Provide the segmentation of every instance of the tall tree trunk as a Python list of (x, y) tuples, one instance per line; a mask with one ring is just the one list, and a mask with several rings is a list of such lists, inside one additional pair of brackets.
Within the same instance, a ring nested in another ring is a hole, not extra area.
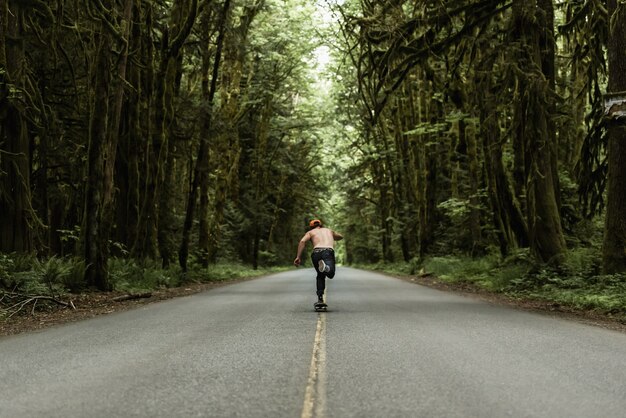
[(556, 202), (557, 210), (559, 214), (559, 223), (561, 223), (560, 216), (561, 203), (560, 188), (560, 182), (558, 172), (558, 143), (555, 119), (557, 112), (556, 103), (554, 99), (556, 88), (556, 52), (555, 54), (556, 41), (554, 29), (554, 7), (553, 0), (538, 0), (536, 18), (541, 29), (539, 40), (539, 49), (541, 52), (541, 67), (547, 83), (548, 89), (546, 96), (547, 116), (546, 120), (547, 130), (547, 146), (550, 150), (549, 156), (550, 158), (551, 174)]
[(498, 64), (499, 56), (496, 54), (481, 55), (475, 83), (477, 91), (480, 91), (480, 95), (474, 95), (472, 104), (474, 108), (479, 109), (479, 136), (482, 140), (482, 147), (487, 193), (490, 203), (491, 214), (494, 228), (499, 242), (500, 252), (503, 257), (509, 255), (511, 248), (528, 247), (528, 231), (525, 218), (514, 192), (514, 187), (509, 179), (511, 176), (507, 174), (503, 160), (503, 144), (504, 140), (501, 136), (500, 118), (502, 113), (499, 107), (500, 103), (497, 93), (500, 86), (496, 84), (498, 79), (491, 70)]
[[(187, 215), (193, 217), (193, 211), (195, 203), (195, 187), (199, 188), (199, 205), (198, 209), (199, 229), (198, 245), (201, 259), (208, 260), (209, 232), (209, 157), (208, 137), (211, 135), (213, 102), (216, 91), (216, 83), (219, 62), (214, 61), (213, 70), (211, 75), (211, 50), (206, 46), (202, 51), (201, 57), (202, 61), (201, 69), (202, 83), (202, 96), (207, 104), (206, 108), (201, 109), (201, 116), (202, 126), (200, 136), (200, 148), (196, 162), (198, 171), (193, 174), (193, 181), (197, 186), (193, 185), (189, 198), (193, 196), (194, 202), (188, 202)], [(201, 18), (201, 29), (204, 43), (208, 46), (211, 28), (211, 16), (210, 9), (206, 8)], [(226, 22), (223, 17), (218, 38), (218, 46), (220, 54), (223, 47), (224, 29)], [(188, 251), (189, 231), (185, 228), (181, 250)], [(212, 75), (211, 81), (208, 79)], [(179, 260), (183, 259), (179, 255)], [(187, 222), (184, 227), (187, 228)]]
[(503, 162), (501, 141), (497, 134), (499, 128), (495, 110), (489, 110), (489, 99), (481, 112), (481, 135), (483, 139), (483, 149), (488, 192), (491, 205), (494, 226), (497, 232), (502, 256), (507, 256), (512, 248), (528, 247), (528, 228), (521, 209), (516, 202)]
[[(519, 42), (518, 58), (517, 63), (519, 65), (517, 106), (515, 110), (515, 128), (516, 140), (524, 144), (525, 171), (527, 202), (527, 215), (531, 250), (543, 262), (559, 263), (566, 250), (565, 240), (562, 232), (554, 155), (555, 151), (555, 141), (551, 110), (553, 75), (547, 62), (553, 58), (553, 49), (554, 37), (550, 35), (553, 22), (548, 11), (540, 8), (535, 0), (513, 0), (513, 23), (512, 34), (515, 41)], [(544, 6), (544, 0), (540, 0), (540, 6)]]
[[(112, 105), (109, 119), (108, 119), (106, 155), (104, 163), (104, 183), (102, 227), (108, 237), (115, 223), (115, 202), (116, 198), (115, 193), (116, 187), (114, 174), (117, 166), (117, 155), (119, 140), (121, 134), (120, 129), (123, 115), (122, 112), (124, 104), (127, 67), (128, 61), (132, 16), (134, 4), (134, 0), (125, 0), (123, 12), (120, 22), (120, 34), (124, 39), (117, 63), (117, 70), (114, 78), (111, 83), (112, 101)], [(127, 224), (123, 224), (124, 229)]]
[[(415, 144), (416, 150), (416, 184), (418, 200), (417, 205), (419, 224), (419, 239), (418, 243), (419, 249), (419, 258), (423, 259), (427, 253), (430, 242), (430, 232), (428, 206), (428, 169), (426, 145), (428, 142), (427, 134), (419, 134), (418, 139)], [(429, 113), (430, 93), (427, 89), (428, 83), (422, 70), (419, 77), (420, 85), (418, 100), (418, 122), (423, 123), (429, 120)]]
[(175, 99), (179, 93), (183, 61), (182, 50), (183, 45), (190, 35), (197, 17), (198, 9), (198, 0), (185, 0), (177, 2), (172, 14), (172, 32), (173, 38), (169, 44), (165, 55), (164, 70), (163, 94), (162, 103), (163, 123), (161, 127), (166, 144), (165, 155), (163, 162), (163, 174), (160, 179), (162, 183), (158, 194), (157, 238), (163, 268), (167, 268), (174, 257), (175, 251), (174, 234), (176, 230), (173, 211), (174, 197), (174, 164), (176, 160), (174, 155), (175, 145), (174, 139), (178, 135), (175, 111)]
[[(158, 252), (161, 256), (163, 265), (168, 265), (174, 251), (170, 244), (171, 226), (172, 220), (169, 216), (173, 208), (160, 206), (172, 202), (167, 197), (163, 198), (161, 194), (170, 192), (164, 189), (164, 183), (171, 169), (167, 166), (170, 147), (169, 130), (174, 120), (173, 101), (176, 78), (176, 70), (183, 45), (191, 33), (197, 14), (197, 0), (176, 0), (173, 5), (168, 25), (164, 27), (161, 42), (160, 60), (153, 80), (154, 84), (152, 107), (151, 130), (150, 135), (151, 139), (147, 175), (146, 193), (140, 218), (140, 234), (143, 240), (139, 253), (143, 257), (155, 258)], [(159, 221), (164, 214), (166, 219)]]
[[(142, 260), (146, 258), (154, 257), (156, 250), (154, 223), (151, 219), (155, 216), (153, 208), (155, 177), (154, 159), (155, 149), (153, 142), (155, 128), (154, 117), (156, 104), (157, 64), (155, 59), (156, 53), (156, 39), (154, 38), (156, 14), (155, 7), (151, 2), (142, 2), (144, 19), (142, 20), (145, 27), (142, 32), (142, 40), (140, 61), (143, 68), (140, 77), (140, 91), (138, 107), (137, 111), (141, 113), (141, 123), (135, 126), (133, 133), (140, 152), (138, 159), (138, 171), (137, 194), (139, 199), (136, 206), (137, 222), (135, 240), (132, 247), (131, 253), (134, 258)], [(130, 208), (131, 214), (134, 208)]]
[[(385, 160), (391, 184), (391, 194), (394, 212), (394, 216), (400, 229), (399, 233), (402, 256), (405, 261), (409, 261), (412, 257), (408, 239), (406, 226), (408, 222), (406, 211), (408, 206), (404, 198), (406, 194), (405, 175), (406, 171), (405, 166), (406, 161), (405, 157), (404, 146), (405, 139), (403, 133), (400, 116), (400, 107), (391, 110), (392, 118), (389, 122), (392, 124), (393, 132), (388, 126), (388, 120), (386, 116), (379, 119), (379, 124), (381, 128), (381, 135), (383, 139)], [(390, 143), (392, 137), (394, 141), (392, 147)]]
[[(254, 159), (252, 175), (255, 177), (254, 182), (254, 203), (256, 207), (260, 209), (266, 206), (267, 199), (269, 192), (269, 182), (273, 153), (268, 152), (271, 121), (273, 114), (273, 95), (267, 95), (263, 101), (255, 131)], [(252, 264), (255, 271), (259, 265), (259, 254), (262, 249), (260, 244), (262, 231), (266, 222), (262, 221), (263, 218), (272, 219), (270, 223), (267, 238), (267, 250), (270, 250), (272, 243), (272, 224), (276, 221), (268, 212), (259, 210), (255, 215), (253, 226), (253, 241)], [(279, 189), (274, 191), (279, 197), (282, 192), (283, 182), (281, 182)], [(246, 150), (242, 151), (245, 155)], [(274, 215), (278, 214), (274, 211)]]
[[(25, 71), (25, 62), (21, 23), (24, 18), (19, 10), (10, 10), (7, 0), (0, 0), (0, 148), (0, 226), (0, 252), (30, 252), (33, 248), (31, 229), (34, 218), (34, 213), (31, 205), (30, 144), (22, 98), (15, 100), (11, 96), (24, 89)], [(5, 42), (10, 38), (12, 42)]]
[[(626, 272), (626, 130), (622, 117), (619, 123), (615, 118), (609, 122), (608, 133), (608, 168), (607, 207), (603, 249), (603, 268), (606, 273)], [(626, 92), (626, 6), (617, 0), (608, 0), (608, 7), (610, 27), (608, 51), (609, 63), (609, 78), (608, 93)]]
[(491, 209), (494, 228), (498, 237), (500, 252), (503, 257), (509, 254), (510, 248), (515, 246), (515, 239), (508, 222), (507, 212), (501, 200), (501, 193), (499, 193), (498, 180), (502, 183), (502, 180), (506, 181), (506, 177), (500, 177), (502, 171), (496, 169), (501, 168), (501, 146), (498, 140), (494, 137), (498, 131), (498, 126), (496, 118), (496, 112), (490, 109), (487, 103), (493, 104), (493, 101), (489, 100), (484, 102), (481, 110), (480, 123), (481, 135), (483, 139), (483, 149), (485, 165), (485, 174), (487, 186), (487, 192), (491, 205)]
[(136, 259), (143, 259), (154, 254), (154, 234), (150, 227), (151, 208), (153, 176), (152, 138), (154, 129), (153, 120), (155, 89), (155, 43), (154, 35), (155, 17), (154, 4), (150, 2), (140, 2), (141, 8), (141, 41), (138, 56), (141, 69), (135, 78), (137, 84), (136, 107), (130, 112), (136, 116), (134, 120), (131, 139), (134, 143), (127, 144), (134, 149), (129, 156), (129, 170), (132, 174), (129, 179), (129, 221), (136, 218), (136, 226), (131, 227), (131, 255)]
[[(562, 164), (564, 164), (567, 171), (573, 173), (580, 158), (581, 150), (585, 136), (585, 126), (584, 121), (587, 105), (587, 95), (584, 94), (585, 76), (585, 65), (580, 58), (572, 59), (571, 65), (561, 65), (560, 69), (563, 88), (564, 92), (562, 93), (568, 106), (568, 116), (562, 125), (559, 130), (559, 149)], [(566, 37), (564, 44), (562, 55), (569, 57), (575, 57), (576, 50), (576, 46), (570, 38)], [(568, 8), (564, 21), (570, 21), (573, 17), (573, 12), (571, 8)]]
[(117, 241), (126, 245), (131, 251), (131, 255), (135, 255), (133, 249), (137, 241), (139, 216), (140, 196), (140, 157), (145, 151), (145, 142), (142, 127), (146, 118), (142, 109), (144, 90), (142, 84), (144, 71), (139, 63), (144, 59), (144, 31), (149, 29), (145, 28), (147, 15), (142, 3), (135, 1), (133, 14), (135, 22), (142, 22), (142, 24), (132, 23), (132, 31), (129, 41), (130, 50), (136, 51), (136, 59), (130, 62), (128, 66), (128, 82), (134, 88), (129, 90), (123, 120), (125, 135), (121, 135), (119, 145), (119, 158), (116, 158), (116, 173), (115, 182), (120, 198), (117, 203), (116, 234)]
[(216, 190), (209, 225), (209, 245), (204, 252), (208, 259), (202, 260), (204, 265), (216, 261), (225, 209), (229, 198), (237, 195), (238, 183), (239, 162), (241, 155), (237, 122), (240, 116), (241, 106), (241, 81), (243, 76), (248, 35), (253, 21), (263, 5), (265, 0), (256, 0), (251, 4), (246, 4), (239, 19), (239, 25), (229, 32), (228, 42), (224, 46), (224, 69), (222, 73), (221, 94), (220, 121), (223, 125), (223, 129), (218, 136), (215, 144), (217, 160)]
[[(406, 142), (407, 161), (406, 165), (407, 171), (407, 201), (409, 205), (409, 213), (408, 211), (409, 223), (407, 233), (407, 237), (411, 251), (412, 258), (419, 253), (419, 243), (418, 241), (420, 233), (419, 208), (420, 197), (419, 190), (420, 179), (419, 146), (420, 136), (415, 134), (406, 135), (407, 143)], [(408, 104), (408, 108), (406, 112), (407, 118), (405, 125), (409, 129), (417, 125), (420, 120), (419, 109), (418, 111), (420, 92), (414, 77), (410, 77), (407, 90)]]
[[(411, 78), (403, 83), (401, 97), (392, 101), (394, 108), (390, 109), (390, 121), (393, 125), (393, 130), (395, 157), (395, 162), (390, 159), (392, 153), (388, 153), (388, 163), (392, 168), (392, 172), (395, 179), (393, 190), (397, 216), (400, 222), (400, 242), (403, 258), (407, 262), (414, 258), (418, 252), (417, 237), (418, 239), (415, 191), (414, 181), (416, 168), (412, 152), (412, 143), (415, 139), (415, 134), (406, 134), (415, 127), (415, 102), (414, 97), (416, 89)], [(386, 125), (385, 118), (380, 118), (380, 124)]]
[[(107, 17), (101, 16), (102, 22), (98, 36), (99, 40), (94, 65), (93, 105), (89, 130), (88, 168), (84, 220), (85, 224), (84, 239), (87, 269), (85, 275), (88, 286), (94, 286), (101, 290), (111, 290), (108, 274), (109, 239), (114, 221), (114, 175), (121, 118), (124, 100), (130, 29), (133, 6), (133, 0), (125, 0), (117, 34), (123, 39), (115, 73), (116, 78), (112, 80), (111, 57), (111, 50), (113, 46), (112, 29), (104, 21)], [(105, 2), (104, 7), (110, 10), (113, 5)]]
[[(438, 174), (440, 167), (439, 157), (440, 153), (440, 142), (435, 138), (433, 133), (427, 133), (422, 136), (421, 153), (422, 184), (420, 190), (422, 194), (422, 204), (420, 208), (420, 241), (419, 248), (420, 258), (423, 258), (428, 252), (430, 247), (434, 241), (435, 229), (437, 222), (437, 212)], [(433, 84), (424, 76), (422, 91), (420, 112), (421, 122), (428, 122), (441, 118), (440, 110), (437, 104), (431, 100), (431, 94), (433, 90)]]
[(480, 175), (480, 167), (476, 133), (476, 129), (472, 129), (469, 133), (466, 130), (466, 125), (464, 121), (460, 121), (459, 126), (459, 130), (465, 138), (467, 145), (467, 153), (469, 168), (469, 203), (470, 209), (469, 222), (472, 242), (471, 253), (473, 258), (483, 253), (482, 232), (481, 228), (480, 205), (479, 191)]
[(107, 125), (109, 114), (109, 92), (111, 81), (111, 62), (110, 53), (112, 46), (111, 36), (106, 25), (102, 23), (98, 35), (99, 41), (93, 66), (95, 78), (92, 88), (93, 96), (93, 104), (91, 112), (89, 131), (88, 163), (87, 180), (85, 195), (84, 230), (84, 249), (86, 265), (85, 280), (88, 286), (94, 286), (101, 290), (110, 290), (107, 265), (108, 255), (108, 236), (103, 227), (103, 210), (104, 196), (106, 192), (105, 183), (105, 154), (109, 148), (107, 130)]
[[(179, 251), (179, 262), (183, 272), (187, 272), (187, 263), (189, 251), (190, 234), (192, 229), (198, 190), (201, 180), (208, 181), (208, 158), (209, 140), (208, 136), (211, 129), (212, 113), (213, 102), (217, 88), (217, 81), (220, 65), (226, 25), (229, 15), (231, 0), (225, 0), (220, 20), (216, 51), (213, 63), (212, 77), (210, 87), (206, 90), (206, 82), (203, 82), (204, 88), (203, 94), (206, 100), (206, 108), (203, 116), (202, 129), (200, 135), (200, 144), (193, 173), (192, 182), (188, 197), (186, 212), (181, 243)], [(205, 54), (208, 53), (208, 46), (206, 46)], [(202, 62), (206, 62), (204, 57)], [(208, 76), (203, 73), (203, 77)], [(207, 25), (204, 30), (208, 29)]]
[(180, 78), (182, 71), (182, 56), (178, 56), (169, 63), (165, 79), (166, 89), (164, 100), (166, 112), (164, 133), (167, 137), (167, 148), (158, 205), (157, 240), (163, 268), (167, 268), (174, 259), (176, 249), (174, 235), (177, 228), (173, 210), (176, 193), (175, 175), (176, 151), (176, 141), (180, 142), (178, 125), (178, 121), (174, 112), (174, 98), (178, 96), (180, 91)]
[(390, 210), (391, 204), (389, 194), (388, 180), (385, 178), (383, 165), (381, 161), (377, 161), (373, 163), (375, 167), (373, 171), (375, 184), (377, 184), (379, 189), (379, 198), (378, 207), (380, 223), (381, 246), (383, 261), (388, 262), (394, 262), (393, 249), (391, 244), (392, 238), (392, 227), (390, 219), (391, 212)]

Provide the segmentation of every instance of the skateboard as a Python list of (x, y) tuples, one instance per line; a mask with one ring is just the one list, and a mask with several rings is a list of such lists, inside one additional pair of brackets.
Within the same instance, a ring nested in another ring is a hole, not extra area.
[(327, 310), (328, 305), (325, 303), (316, 302), (315, 304), (314, 302), (314, 308), (316, 312), (326, 312)]

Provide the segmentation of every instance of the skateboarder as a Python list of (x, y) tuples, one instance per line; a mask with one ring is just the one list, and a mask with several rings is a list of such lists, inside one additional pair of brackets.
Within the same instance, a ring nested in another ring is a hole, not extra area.
[(317, 274), (316, 279), (318, 301), (317, 304), (324, 304), (325, 280), (327, 276), (331, 280), (335, 275), (335, 265), (334, 242), (343, 239), (342, 235), (328, 228), (323, 227), (322, 222), (317, 219), (312, 219), (309, 224), (309, 230), (301, 239), (298, 245), (297, 256), (294, 261), (294, 266), (299, 266), (302, 262), (301, 258), (306, 245), (307, 241), (311, 241), (314, 247), (311, 256), (312, 262)]

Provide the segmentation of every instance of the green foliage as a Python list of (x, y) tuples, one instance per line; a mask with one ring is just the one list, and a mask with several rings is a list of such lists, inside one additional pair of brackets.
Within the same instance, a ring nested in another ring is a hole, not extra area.
[(435, 134), (442, 133), (446, 132), (449, 128), (448, 124), (443, 122), (441, 123), (435, 123), (426, 122), (417, 124), (415, 128), (403, 133), (406, 135), (414, 135)]
[(32, 269), (34, 265), (38, 264), (37, 258), (34, 254), (20, 253), (14, 253), (9, 255), (12, 267), (11, 270), (13, 272), (23, 272), (28, 271)]
[(19, 293), (30, 294), (45, 295), (49, 294), (49, 288), (48, 284), (44, 283), (39, 269), (35, 268), (35, 269), (26, 271), (16, 272), (12, 275), (14, 286), (12, 290)]
[(443, 213), (451, 219), (453, 223), (457, 225), (461, 224), (465, 221), (471, 210), (469, 200), (465, 199), (451, 198), (438, 204), (438, 208), (442, 210)]
[(498, 257), (493, 255), (480, 258), (460, 257), (430, 257), (425, 260), (424, 265), (424, 270), (429, 273), (433, 273), (438, 279), (451, 283), (465, 282), (473, 284), (486, 290), (499, 292), (505, 289), (509, 286), (511, 281), (515, 279), (525, 272), (526, 266), (517, 264), (502, 265)]
[(183, 276), (178, 266), (168, 269), (162, 269), (159, 264), (153, 261), (147, 261), (141, 265), (133, 259), (113, 258), (109, 260), (109, 270), (110, 280), (114, 289), (122, 291), (139, 291), (175, 287), (181, 285)]
[(72, 291), (79, 291), (84, 287), (85, 262), (76, 258), (63, 258), (55, 256), (40, 260), (33, 255), (17, 254), (0, 254), (0, 286), (10, 291), (27, 294), (52, 295), (57, 295)]
[[(57, 306), (52, 301), (33, 297), (42, 296), (61, 300), (70, 292), (78, 292), (84, 289), (85, 262), (79, 259), (55, 257), (40, 259), (32, 255), (0, 254), (0, 318), (5, 319), (15, 315)], [(115, 290), (132, 293), (182, 286), (186, 282), (202, 282), (225, 281), (257, 276), (283, 270), (279, 267), (263, 268), (255, 270), (251, 267), (233, 263), (218, 264), (204, 270), (198, 263), (193, 264), (185, 276), (178, 267), (163, 269), (156, 262), (147, 262), (140, 264), (133, 260), (118, 258), (110, 258), (109, 265), (110, 278)], [(271, 253), (263, 255), (271, 260)]]
[(255, 277), (271, 273), (285, 270), (287, 267), (260, 267), (255, 270), (250, 266), (232, 262), (221, 262), (216, 264), (211, 265), (206, 269), (196, 264), (191, 266), (183, 279), (187, 282), (205, 283), (209, 282), (235, 280), (244, 278)]
[(511, 282), (506, 292), (514, 296), (548, 301), (558, 304), (579, 309), (600, 311), (605, 313), (626, 315), (626, 274), (600, 275), (601, 251), (595, 248), (578, 248), (568, 252), (564, 263), (558, 270), (544, 266), (537, 266), (526, 274)]
[(285, 270), (288, 268), (286, 267), (272, 268), (260, 268), (255, 270), (250, 266), (241, 265), (239, 264), (224, 263), (210, 266), (205, 272), (204, 281), (220, 281), (259, 276), (273, 272)]
[(59, 235), (61, 242), (70, 242), (75, 243), (79, 241), (80, 239), (81, 233), (81, 229), (79, 225), (75, 225), (72, 229), (65, 230), (63, 229), (58, 230)]
[(8, 288), (11, 286), (10, 282), (11, 272), (13, 271), (13, 267), (14, 261), (9, 255), (5, 254), (0, 254), (0, 287)]
[(60, 258), (54, 256), (42, 261), (37, 266), (40, 273), (40, 277), (39, 281), (48, 286), (51, 294), (55, 294), (64, 289), (65, 277), (69, 276), (70, 268), (70, 263)]
[(566, 254), (566, 258), (561, 268), (566, 275), (573, 276), (591, 277), (597, 275), (601, 272), (601, 261), (602, 255), (600, 249), (593, 247), (589, 247), (587, 248), (579, 248), (571, 250)]
[(433, 273), (442, 280), (447, 281), (452, 281), (458, 276), (464, 265), (463, 260), (456, 257), (433, 257), (427, 259), (424, 264), (426, 271)]
[(626, 317), (626, 276), (617, 274), (586, 277), (576, 276), (557, 276), (550, 272), (542, 271), (537, 278), (537, 285), (524, 291), (515, 293), (519, 296), (548, 301), (572, 308), (598, 311), (611, 314), (619, 314)]
[(224, 262), (212, 265), (205, 269), (196, 262), (191, 262), (188, 270), (184, 275), (178, 266), (173, 266), (168, 269), (162, 269), (159, 263), (148, 261), (141, 265), (133, 259), (113, 258), (109, 260), (109, 269), (110, 279), (114, 289), (119, 291), (134, 292), (153, 290), (161, 288), (171, 288), (180, 286), (187, 282), (203, 283), (215, 281), (224, 281), (259, 276), (284, 269), (285, 268), (260, 268), (255, 271), (252, 267), (232, 262)]
[(86, 264), (84, 260), (77, 258), (72, 258), (70, 264), (66, 274), (62, 278), (61, 282), (65, 288), (71, 292), (76, 293), (84, 289), (85, 287), (85, 279)]
[(279, 260), (278, 256), (274, 253), (269, 251), (260, 251), (259, 254), (259, 259), (258, 261), (260, 266), (268, 267), (271, 266), (275, 266), (279, 265)]

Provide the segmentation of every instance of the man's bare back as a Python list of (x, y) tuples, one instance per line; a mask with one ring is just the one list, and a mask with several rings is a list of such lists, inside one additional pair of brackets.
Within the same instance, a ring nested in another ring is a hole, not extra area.
[(342, 240), (344, 236), (328, 228), (318, 226), (305, 233), (298, 245), (297, 256), (293, 264), (297, 266), (301, 264), (301, 258), (307, 242), (311, 241), (314, 248), (334, 248), (334, 241)]
[(343, 237), (330, 229), (321, 227), (322, 228), (317, 228), (307, 232), (303, 238), (304, 241), (311, 240), (314, 248), (334, 248), (334, 240), (339, 240)]

